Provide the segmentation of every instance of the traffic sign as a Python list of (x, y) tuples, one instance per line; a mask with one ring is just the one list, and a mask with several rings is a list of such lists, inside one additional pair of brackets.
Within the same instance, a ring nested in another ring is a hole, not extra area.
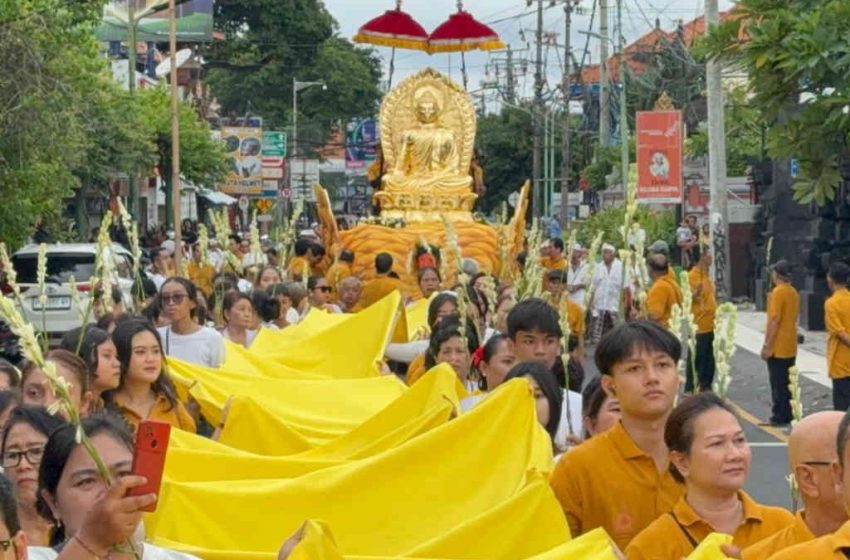
[(263, 136), (262, 155), (265, 157), (286, 157), (286, 133), (277, 131), (264, 131)]

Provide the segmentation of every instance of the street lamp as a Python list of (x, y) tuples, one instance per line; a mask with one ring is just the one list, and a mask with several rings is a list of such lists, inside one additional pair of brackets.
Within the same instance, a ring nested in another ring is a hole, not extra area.
[[(292, 117), (293, 121), (292, 128), (292, 159), (296, 159), (297, 141), (297, 127), (298, 111), (297, 96), (298, 92), (313, 86), (322, 86), (323, 91), (327, 91), (327, 85), (322, 81), (312, 81), (300, 82), (293, 76), (292, 105)], [(306, 162), (304, 161), (302, 169), (302, 174), (306, 174)], [(291, 165), (290, 170), (293, 168)]]

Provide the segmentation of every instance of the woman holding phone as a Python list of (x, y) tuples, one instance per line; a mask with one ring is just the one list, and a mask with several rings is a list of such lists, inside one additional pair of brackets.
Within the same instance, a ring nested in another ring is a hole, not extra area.
[(144, 484), (145, 478), (132, 475), (133, 447), (132, 437), (119, 419), (109, 414), (98, 414), (83, 420), (81, 426), (116, 482), (107, 489), (98, 475), (93, 460), (81, 445), (76, 442), (74, 426), (67, 424), (54, 432), (45, 445), (39, 476), (37, 509), (41, 516), (58, 524), (52, 542), (60, 551), (44, 547), (30, 547), (28, 551), (30, 560), (90, 560), (94, 558), (109, 558), (113, 560), (131, 560), (133, 553), (115, 552), (115, 548), (124, 547), (131, 539), (143, 560), (196, 560), (193, 556), (161, 548), (142, 542), (139, 532), (143, 509), (156, 502), (156, 494), (130, 496), (131, 490)]

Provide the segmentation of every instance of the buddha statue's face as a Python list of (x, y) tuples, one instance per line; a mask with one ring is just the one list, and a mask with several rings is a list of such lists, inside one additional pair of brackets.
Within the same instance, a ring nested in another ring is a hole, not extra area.
[(417, 116), (420, 122), (428, 124), (435, 122), (439, 113), (439, 107), (436, 100), (430, 95), (426, 94), (419, 98), (416, 105), (416, 110)]

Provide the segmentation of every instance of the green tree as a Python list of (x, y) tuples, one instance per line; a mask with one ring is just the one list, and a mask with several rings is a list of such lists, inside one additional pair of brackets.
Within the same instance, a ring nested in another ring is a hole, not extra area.
[(380, 95), (381, 64), (373, 49), (359, 48), (337, 35), (338, 25), (321, 1), (314, 0), (220, 0), (215, 3), (215, 20), (218, 30), (225, 34), (226, 40), (214, 43), (207, 55), (208, 80), (212, 92), (221, 104), (223, 115), (244, 115), (249, 112), (263, 117), (267, 126), (287, 126), (292, 120), (292, 83), (294, 78), (300, 81), (324, 81), (327, 91), (315, 88), (299, 93), (299, 136), (305, 135), (304, 145), (323, 142), (332, 127), (353, 117), (376, 114)]
[[(762, 159), (762, 136), (763, 122), (758, 110), (747, 103), (747, 91), (741, 87), (727, 93), (725, 118), (727, 166), (729, 176), (742, 176), (746, 174), (750, 161)], [(689, 157), (701, 157), (708, 156), (709, 145), (707, 123), (702, 122), (686, 141), (686, 152)]]
[(91, 30), (103, 2), (91, 0), (68, 3), (61, 0), (32, 0), (27, 2), (0, 2), (0, 201), (0, 238), (13, 247), (21, 245), (37, 222), (55, 223), (54, 217), (61, 215), (62, 202), (80, 182), (73, 171), (85, 165), (88, 132), (83, 112), (86, 94), (100, 86), (104, 68)]
[[(199, 185), (213, 185), (222, 179), (227, 170), (227, 166), (224, 149), (221, 143), (215, 140), (207, 123), (201, 119), (190, 105), (181, 102), (179, 109), (180, 141), (180, 170), (182, 178)], [(166, 89), (160, 87), (142, 90), (136, 93), (135, 99), (140, 117), (146, 128), (144, 132), (155, 147), (157, 159), (161, 169), (165, 194), (170, 195), (171, 191), (172, 156), (171, 105), (170, 97)], [(166, 197), (167, 224), (172, 227), (171, 196)]]
[(726, 22), (712, 29), (701, 50), (710, 55), (721, 57), (744, 68), (749, 73), (750, 104), (762, 114), (768, 124), (767, 143), (769, 156), (780, 158), (798, 158), (802, 174), (794, 185), (795, 197), (799, 202), (823, 204), (833, 198), (842, 179), (839, 167), (840, 159), (847, 159), (850, 128), (850, 55), (850, 3), (845, 0), (739, 0), (736, 9), (740, 17)]
[(532, 165), (533, 130), (530, 110), (504, 106), (499, 114), (489, 114), (478, 119), (477, 142), (483, 161), (487, 191), (481, 203), (486, 211), (497, 210), (513, 191), (518, 191), (524, 182), (529, 179)]

